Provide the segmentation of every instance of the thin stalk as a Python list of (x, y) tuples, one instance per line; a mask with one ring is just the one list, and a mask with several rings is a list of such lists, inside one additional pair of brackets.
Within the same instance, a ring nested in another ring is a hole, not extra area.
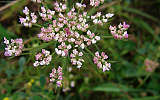
[(29, 51), (37, 49), (41, 49), (46, 47), (50, 45), (56, 41), (52, 41), (54, 42), (44, 43), (41, 45), (37, 47), (29, 48), (24, 48), (23, 51)]
[(87, 48), (85, 48), (86, 51), (94, 57), (94, 54)]
[(38, 24), (33, 24), (33, 26), (36, 26), (41, 28), (42, 26)]
[(103, 38), (113, 38), (113, 36), (100, 36)]
[(60, 95), (60, 88), (58, 88), (57, 95), (56, 96), (56, 100), (58, 100)]
[(33, 53), (31, 53), (23, 53), (20, 55), (29, 55)]
[(97, 44), (94, 44), (94, 45), (99, 52), (100, 52), (100, 50)]
[(26, 44), (30, 42), (35, 40), (39, 40), (39, 38), (35, 37), (33, 37), (29, 39), (25, 41), (24, 40), (24, 44)]
[(141, 84), (138, 85), (138, 89), (139, 88), (145, 83), (147, 79), (151, 76), (152, 72), (150, 73), (148, 73), (144, 79)]
[[(92, 69), (94, 68), (90, 66), (87, 68), (91, 69), (89, 70), (94, 73), (95, 74), (96, 74), (96, 77), (97, 75), (102, 83), (103, 80), (100, 74), (97, 73), (98, 72), (94, 70), (96, 69)], [(85, 55), (85, 56), (90, 62), (94, 67), (95, 65), (89, 57)], [(85, 53), (83, 50), (81, 51), (84, 53)]]

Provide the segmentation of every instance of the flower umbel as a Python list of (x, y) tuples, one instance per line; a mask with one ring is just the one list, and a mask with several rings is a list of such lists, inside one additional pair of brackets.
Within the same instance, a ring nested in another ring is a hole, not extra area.
[[(36, 67), (39, 66), (45, 66), (50, 64), (52, 60), (52, 56), (55, 54), (59, 55), (57, 58), (62, 57), (60, 58), (67, 59), (63, 62), (70, 61), (71, 64), (63, 64), (75, 66), (80, 69), (85, 63), (83, 55), (89, 54), (90, 58), (93, 59), (94, 65), (95, 63), (100, 70), (101, 68), (103, 72), (111, 70), (111, 63), (107, 62), (108, 56), (104, 52), (100, 53), (97, 51), (94, 56), (91, 49), (89, 50), (90, 47), (94, 49), (99, 49), (99, 45), (95, 45), (104, 38), (106, 33), (102, 33), (98, 28), (107, 27), (108, 23), (115, 14), (110, 13), (104, 14), (104, 12), (100, 12), (90, 13), (84, 8), (90, 8), (85, 4), (83, 4), (83, 0), (79, 3), (75, 3), (75, 5), (71, 6), (73, 8), (67, 8), (67, 0), (61, 0), (55, 1), (53, 5), (48, 6), (47, 4), (50, 0), (44, 1), (46, 0), (30, 0), (36, 3), (33, 4), (39, 4), (37, 12), (31, 12), (26, 6), (23, 11), (25, 17), (20, 17), (20, 23), (24, 26), (29, 28), (33, 26), (38, 28), (40, 32), (36, 35), (39, 40), (40, 47), (32, 48), (25, 48), (24, 51), (26, 52), (33, 49), (37, 50), (42, 49), (40, 53), (36, 53), (35, 57), (35, 61), (32, 65)], [(18, 39), (9, 41), (4, 37), (4, 42), (6, 45), (5, 52), (5, 56), (14, 56), (12, 55), (18, 56), (22, 52), (23, 44), (22, 39)], [(109, 30), (115, 39), (125, 39), (129, 37), (127, 32), (129, 25), (124, 22), (121, 25), (121, 23), (117, 26), (111, 26), (110, 24)], [(54, 68), (50, 74), (50, 82), (56, 82), (57, 87), (61, 87), (63, 82), (65, 79), (62, 72), (62, 67), (59, 66), (58, 69)], [(90, 5), (96, 8), (101, 4), (104, 3), (104, 0), (90, 0)], [(48, 47), (53, 51), (52, 55), (50, 54), (51, 53), (43, 48)], [(70, 87), (74, 87), (75, 83), (73, 79)], [(68, 90), (68, 88), (63, 87), (64, 91)], [(67, 68), (63, 68), (65, 73)], [(94, 45), (97, 48), (93, 48)], [(109, 37), (113, 38), (111, 36), (106, 36)], [(54, 43), (54, 45), (50, 44)]]
[(35, 13), (30, 13), (29, 9), (26, 7), (25, 8), (23, 11), (23, 13), (24, 13), (26, 17), (24, 19), (23, 17), (19, 18), (21, 24), (22, 24), (26, 27), (32, 27), (32, 24), (35, 24), (37, 21), (37, 15), (36, 17)]
[(57, 87), (61, 87), (62, 85), (63, 76), (61, 75), (63, 75), (62, 70), (63, 69), (59, 66), (57, 70), (54, 68), (53, 68), (51, 73), (50, 74), (50, 82), (56, 82), (57, 86)]
[(94, 24), (103, 25), (109, 21), (107, 20), (115, 15), (111, 13), (105, 14), (107, 15), (102, 15), (102, 13), (100, 12), (96, 12), (98, 13), (93, 16), (91, 16), (91, 20), (92, 19)]
[(7, 40), (4, 36), (4, 42), (6, 45), (5, 51), (4, 55), (7, 56), (19, 56), (22, 52), (22, 50), (24, 45), (23, 44), (23, 40), (21, 38), (13, 40), (12, 38), (11, 41)]
[(90, 0), (90, 5), (93, 6), (97, 7), (98, 6), (102, 3), (104, 3), (104, 0)]
[(82, 52), (78, 52), (77, 49), (74, 49), (70, 55), (71, 59), (71, 60), (72, 65), (77, 65), (77, 68), (81, 68), (82, 66), (83, 61), (84, 63), (83, 57), (82, 59), (83, 53)]
[(127, 31), (129, 27), (128, 23), (127, 25), (126, 22), (123, 22), (123, 24), (120, 23), (118, 26), (119, 27), (114, 26), (110, 26), (109, 29), (110, 30), (112, 35), (113, 35), (115, 39), (124, 39), (128, 38), (128, 34)]
[(36, 67), (40, 65), (49, 65), (51, 61), (52, 57), (50, 54), (50, 51), (44, 50), (46, 49), (42, 49), (42, 52), (35, 55), (36, 60), (33, 65)]
[(108, 58), (108, 56), (103, 52), (102, 51), (101, 56), (98, 51), (95, 53), (95, 57), (93, 59), (94, 63), (98, 65), (97, 66), (98, 68), (103, 70), (104, 73), (106, 70), (109, 71), (111, 67), (111, 64), (106, 61)]

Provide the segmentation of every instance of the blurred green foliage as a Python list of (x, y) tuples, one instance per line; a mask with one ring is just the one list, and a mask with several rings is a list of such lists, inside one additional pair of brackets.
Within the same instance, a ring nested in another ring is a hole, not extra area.
[[(108, 72), (104, 73), (99, 72), (95, 71), (94, 66), (90, 61), (85, 64), (85, 68), (80, 71), (75, 70), (75, 74), (74, 78), (75, 80), (76, 86), (67, 92), (62, 92), (53, 88), (53, 84), (50, 84), (47, 82), (51, 68), (46, 67), (36, 68), (32, 67), (32, 61), (34, 58), (34, 54), (42, 48), (49, 47), (47, 46), (53, 43), (45, 43), (39, 46), (39, 41), (35, 38), (34, 38), (37, 28), (34, 27), (30, 30), (21, 26), (18, 21), (18, 17), (22, 10), (25, 5), (32, 5), (26, 0), (20, 0), (9, 8), (0, 13), (0, 37), (1, 43), (0, 56), (0, 100), (3, 100), (3, 98), (7, 97), (11, 100), (74, 100), (160, 100), (160, 66), (154, 66), (160, 62), (160, 18), (159, 20), (160, 12), (160, 0), (105, 0), (105, 6), (92, 9), (89, 8), (90, 14), (100, 10), (106, 13), (111, 12), (116, 13), (112, 23), (118, 23), (122, 21), (127, 21), (131, 26), (128, 33), (130, 34), (128, 41), (124, 41), (111, 39), (104, 39), (97, 44), (101, 47), (101, 51), (103, 50), (109, 54), (110, 59), (117, 61), (119, 62), (112, 64), (112, 70)], [(25, 41), (30, 37), (32, 37), (32, 41), (26, 45), (29, 47), (33, 47), (34, 48), (29, 48), (30, 56), (24, 56), (12, 58), (3, 57), (4, 45), (2, 42), (3, 37), (7, 37), (8, 39), (18, 37), (23, 37)], [(151, 68), (155, 67), (152, 71), (148, 72), (146, 64), (146, 58), (153, 62), (150, 66)], [(99, 28), (98, 32), (99, 31), (103, 33), (109, 33), (107, 28)], [(67, 62), (60, 58), (56, 57), (53, 60), (57, 61), (57, 63), (62, 61)], [(72, 4), (72, 0), (67, 0), (69, 1), (68, 5), (70, 6)], [(51, 48), (55, 47), (54, 43)], [(84, 0), (85, 4), (88, 2)], [(87, 67), (90, 71), (86, 70)], [(9, 2), (5, 2), (4, 4)]]

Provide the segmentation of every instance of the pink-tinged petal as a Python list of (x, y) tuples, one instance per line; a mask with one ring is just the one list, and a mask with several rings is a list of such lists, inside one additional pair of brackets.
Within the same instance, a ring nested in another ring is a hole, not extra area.
[(128, 34), (124, 34), (126, 35), (123, 37), (128, 38)]
[(7, 40), (4, 36), (4, 42), (5, 44), (9, 44), (9, 40)]
[(56, 81), (57, 87), (61, 87), (62, 86), (62, 82), (61, 81), (57, 81), (57, 83)]
[(12, 56), (12, 53), (7, 51), (5, 51), (4, 55), (7, 56)]
[(123, 28), (127, 29), (131, 26), (127, 24), (126, 23), (126, 22), (123, 22)]
[(96, 53), (95, 51), (95, 56), (99, 57), (100, 56), (98, 50)]
[(97, 66), (98, 68), (102, 68), (102, 63), (100, 62), (98, 62)]
[(93, 58), (94, 64), (97, 64), (98, 62), (98, 58), (96, 57)]

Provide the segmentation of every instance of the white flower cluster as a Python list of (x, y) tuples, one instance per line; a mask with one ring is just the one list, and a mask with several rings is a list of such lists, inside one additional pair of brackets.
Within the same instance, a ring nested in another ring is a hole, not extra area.
[(95, 53), (95, 56), (93, 60), (96, 65), (97, 63), (97, 66), (98, 68), (103, 70), (104, 73), (106, 70), (110, 70), (111, 66), (111, 64), (106, 61), (108, 58), (108, 56), (103, 52), (102, 51), (101, 56), (98, 51)]
[(5, 51), (4, 55), (7, 56), (14, 56), (12, 55), (17, 56), (19, 56), (22, 52), (22, 50), (24, 45), (23, 44), (23, 40), (21, 39), (14, 39), (16, 40), (11, 39), (11, 41), (7, 40), (4, 36), (4, 42), (6, 45)]
[(34, 64), (32, 64), (36, 67), (40, 65), (49, 65), (52, 59), (52, 56), (50, 55), (50, 51), (48, 51), (44, 49), (42, 49), (42, 52), (35, 55), (36, 60)]
[(87, 6), (85, 4), (77, 3), (76, 4), (76, 8), (79, 9), (83, 9)]
[(48, 21), (46, 20), (51, 20), (55, 13), (56, 12), (49, 9), (47, 11), (45, 7), (41, 7), (41, 11), (43, 12), (38, 14), (42, 17), (43, 20)]
[(104, 3), (104, 0), (90, 0), (90, 5), (93, 6), (97, 7), (98, 6), (102, 3)]
[(54, 5), (55, 6), (54, 9), (58, 12), (65, 12), (65, 11), (67, 8), (66, 4), (56, 2)]
[(50, 82), (55, 82), (56, 80), (56, 83), (57, 87), (61, 87), (62, 86), (63, 74), (62, 69), (63, 71), (62, 67), (59, 66), (57, 70), (54, 68), (53, 68), (51, 73), (50, 74)]
[(128, 34), (127, 31), (130, 26), (131, 25), (126, 24), (126, 22), (123, 22), (123, 24), (120, 23), (117, 28), (117, 26), (110, 26), (109, 29), (111, 33), (114, 37), (116, 39), (127, 39), (128, 38)]
[(95, 36), (94, 32), (93, 34), (89, 29), (87, 32), (88, 37), (86, 38), (85, 36), (84, 41), (86, 41), (88, 46), (92, 44), (94, 44), (98, 41), (100, 40), (100, 36)]
[(82, 67), (82, 63), (85, 61), (82, 59), (83, 53), (82, 52), (78, 52), (77, 49), (74, 49), (70, 55), (71, 59), (71, 63), (74, 65), (77, 65), (77, 68), (81, 68)]
[(68, 55), (68, 51), (73, 47), (69, 44), (69, 45), (64, 44), (66, 43), (64, 42), (62, 42), (61, 45), (58, 46), (58, 48), (55, 48), (55, 52), (59, 55), (63, 56), (67, 56)]
[(32, 24), (35, 24), (37, 21), (37, 15), (36, 17), (35, 13), (30, 13), (28, 8), (26, 6), (24, 10), (23, 11), (23, 12), (26, 16), (26, 18), (22, 18), (21, 16), (20, 20), (21, 24), (22, 24), (26, 27), (32, 27)]
[(53, 40), (55, 35), (54, 31), (53, 33), (53, 29), (52, 25), (48, 25), (50, 26), (46, 28), (42, 27), (41, 30), (42, 31), (38, 34), (38, 38), (40, 38), (42, 40), (47, 42)]
[(102, 15), (101, 12), (97, 12), (97, 14), (93, 16), (91, 16), (91, 20), (92, 19), (94, 24), (96, 24), (103, 25), (103, 24), (108, 22), (108, 19), (114, 16), (114, 14), (109, 13), (105, 15)]
[(30, 0), (37, 3), (41, 3), (43, 1), (41, 0)]

